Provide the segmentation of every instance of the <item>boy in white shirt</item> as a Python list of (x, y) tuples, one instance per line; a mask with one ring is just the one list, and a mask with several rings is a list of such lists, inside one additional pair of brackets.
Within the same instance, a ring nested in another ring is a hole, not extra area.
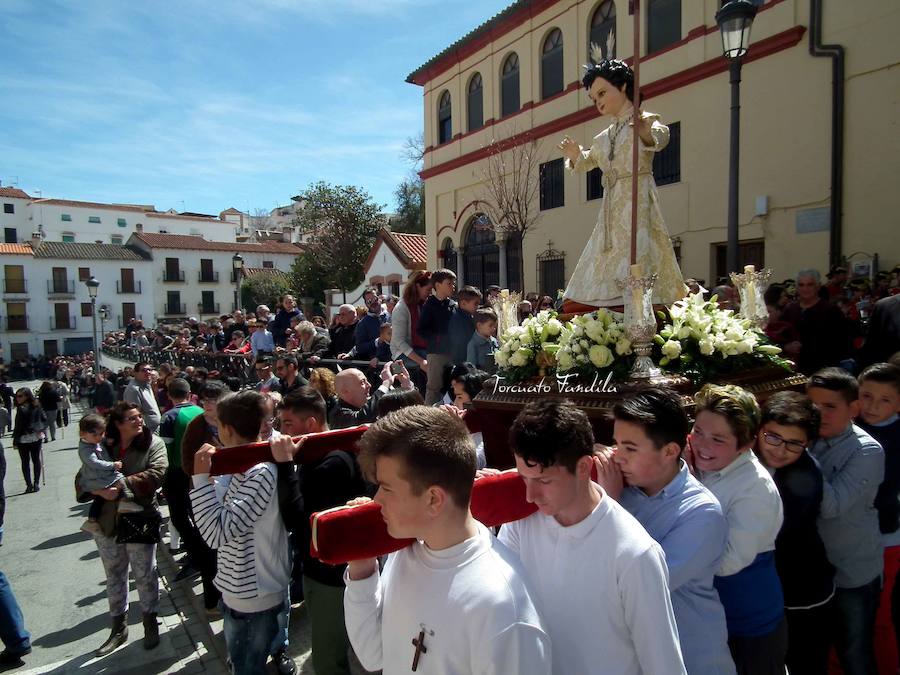
[(463, 674), (489, 674), (548, 675), (551, 671), (550, 641), (516, 557), (470, 514), (469, 504), (475, 473), (475, 451), (464, 423), (457, 417), (436, 408), (413, 406), (392, 412), (375, 423), (360, 440), (360, 463), (379, 488), (375, 496), (391, 537), (417, 539), (411, 546), (390, 555), (381, 573), (375, 559), (353, 561), (348, 565), (344, 600), (346, 625), (352, 646), (366, 670), (382, 670), (387, 674), (414, 671), (428, 675)]
[(517, 417), (509, 434), (517, 469), (525, 484), (527, 500), (538, 506), (538, 512), (526, 518), (503, 526), (498, 538), (518, 554), (535, 588), (539, 607), (547, 623), (553, 645), (553, 672), (558, 675), (614, 673), (618, 675), (677, 675), (686, 673), (668, 586), (668, 574), (663, 551), (638, 522), (590, 479), (594, 463), (592, 426), (586, 414), (567, 401), (544, 400), (527, 405)]

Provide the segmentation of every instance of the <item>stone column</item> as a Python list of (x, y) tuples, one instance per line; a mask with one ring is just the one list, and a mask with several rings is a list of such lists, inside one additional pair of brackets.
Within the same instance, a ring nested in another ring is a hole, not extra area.
[(507, 287), (508, 283), (507, 262), (506, 248), (507, 234), (505, 230), (497, 230), (495, 236), (495, 240), (498, 246), (498, 284), (502, 289)]

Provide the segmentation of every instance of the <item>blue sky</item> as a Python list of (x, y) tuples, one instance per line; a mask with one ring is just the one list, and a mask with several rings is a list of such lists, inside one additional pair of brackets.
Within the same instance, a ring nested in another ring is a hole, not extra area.
[(511, 0), (205, 0), (132, 2), (96, 1), (0, 0), (0, 181), (43, 196), (105, 202), (153, 203), (157, 208), (216, 213), (232, 206), (245, 211), (285, 204), (298, 190), (316, 180), (362, 186), (380, 203), (393, 208), (393, 190), (411, 167), (401, 156), (404, 140), (422, 131), (422, 88), (404, 82), (408, 73), (508, 4)]

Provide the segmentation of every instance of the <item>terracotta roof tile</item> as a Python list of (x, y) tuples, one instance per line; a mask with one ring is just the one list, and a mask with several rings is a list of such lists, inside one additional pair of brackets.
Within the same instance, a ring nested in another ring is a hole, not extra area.
[(33, 255), (33, 250), (29, 245), (23, 244), (0, 243), (0, 254), (16, 254)]
[(14, 198), (25, 199), (31, 199), (31, 196), (26, 193), (18, 188), (4, 187), (0, 187), (0, 197)]
[(243, 277), (248, 278), (268, 275), (273, 276), (278, 276), (287, 278), (287, 273), (282, 270), (272, 268), (260, 267), (243, 267)]
[(34, 258), (74, 259), (89, 260), (121, 260), (144, 261), (149, 259), (145, 254), (131, 247), (111, 244), (51, 242), (42, 242), (34, 252)]
[(427, 237), (423, 234), (413, 234), (390, 232), (391, 236), (397, 241), (404, 251), (413, 262), (423, 264), (427, 263), (428, 250), (427, 245)]
[(105, 209), (147, 212), (156, 212), (155, 206), (151, 205), (123, 204), (89, 202), (72, 200), (46, 198), (48, 199), (39, 199), (35, 200), (35, 204), (66, 206), (90, 208), (101, 208)]
[(134, 233), (131, 238), (141, 241), (151, 248), (167, 249), (200, 250), (238, 252), (277, 253), (299, 255), (303, 248), (293, 244), (282, 242), (241, 243), (209, 241), (199, 236), (151, 233)]

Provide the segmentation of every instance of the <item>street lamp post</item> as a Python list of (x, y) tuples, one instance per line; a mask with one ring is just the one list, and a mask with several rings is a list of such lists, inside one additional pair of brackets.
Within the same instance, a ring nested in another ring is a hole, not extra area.
[(742, 59), (748, 50), (751, 26), (757, 11), (757, 6), (748, 0), (732, 0), (719, 9), (715, 16), (722, 37), (723, 53), (730, 65), (731, 105), (728, 208), (726, 272), (738, 272), (738, 250), (739, 232), (738, 221), (739, 187), (740, 91)]
[(241, 307), (241, 291), (242, 275), (244, 263), (243, 258), (236, 252), (232, 258), (233, 268), (236, 284), (236, 294), (235, 311), (239, 310)]
[(85, 281), (91, 301), (91, 314), (92, 318), (93, 340), (94, 362), (94, 374), (100, 373), (100, 366), (98, 345), (97, 338), (97, 325), (96, 300), (98, 293), (100, 282), (93, 276)]
[(100, 332), (101, 342), (105, 333), (105, 323), (109, 318), (109, 308), (105, 305), (101, 305), (98, 311), (101, 324)]

